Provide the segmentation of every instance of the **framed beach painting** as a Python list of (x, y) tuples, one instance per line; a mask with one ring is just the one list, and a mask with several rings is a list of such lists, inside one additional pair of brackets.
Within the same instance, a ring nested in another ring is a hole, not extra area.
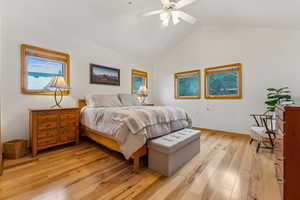
[(132, 87), (131, 85), (132, 90), (132, 94), (134, 94), (138, 96), (140, 95), (139, 92), (139, 91), (142, 86), (145, 86), (148, 90), (148, 73), (146, 72), (134, 69), (132, 71), (131, 77), (132, 75)]
[(90, 64), (90, 83), (93, 84), (102, 84), (109, 85), (120, 86), (120, 69), (113, 68), (99, 65), (94, 64)]
[(200, 83), (201, 85), (200, 76), (200, 70), (194, 70), (192, 71), (180, 72), (175, 74), (174, 77), (175, 95), (175, 99), (200, 99)]
[[(53, 95), (54, 91), (47, 87), (49, 83), (53, 76), (63, 76), (65, 79), (67, 84), (70, 85), (70, 57), (68, 54), (41, 48), (29, 45), (23, 44), (21, 47), (21, 91), (23, 94), (42, 95)], [(63, 94), (64, 95), (70, 94), (66, 90)]]
[(241, 99), (242, 97), (242, 64), (240, 63), (235, 63), (237, 64), (233, 64), (208, 68), (205, 69), (205, 98), (208, 99)]

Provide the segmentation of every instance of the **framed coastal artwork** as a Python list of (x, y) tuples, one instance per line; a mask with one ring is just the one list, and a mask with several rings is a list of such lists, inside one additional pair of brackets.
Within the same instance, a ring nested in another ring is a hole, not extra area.
[(205, 71), (205, 98), (208, 99), (241, 99), (242, 97), (242, 64), (240, 63), (235, 63), (237, 64), (233, 64), (221, 66), (206, 68)]
[(145, 86), (148, 90), (148, 73), (146, 72), (134, 69), (133, 68), (131, 75), (132, 79), (131, 88), (132, 88), (131, 90), (132, 94), (134, 94), (138, 96), (142, 94), (139, 94), (139, 91), (142, 86)]
[[(41, 48), (29, 45), (23, 44), (21, 47), (21, 91), (23, 94), (40, 95), (53, 95), (54, 91), (47, 87), (49, 83), (53, 76), (63, 76), (65, 79), (67, 84), (70, 85), (70, 57), (68, 54)], [(66, 90), (62, 95), (67, 95), (70, 93)]]
[(175, 99), (200, 99), (200, 83), (201, 85), (200, 76), (201, 75), (200, 70), (195, 70), (191, 71), (181, 72), (175, 74), (174, 77)]
[(93, 84), (103, 84), (107, 85), (120, 86), (120, 69), (113, 68), (99, 65), (94, 64), (90, 64), (90, 83)]

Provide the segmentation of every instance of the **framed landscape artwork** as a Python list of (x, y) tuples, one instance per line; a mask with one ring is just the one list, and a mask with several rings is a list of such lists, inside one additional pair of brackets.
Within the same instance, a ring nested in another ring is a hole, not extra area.
[(175, 74), (174, 77), (175, 95), (175, 99), (200, 99), (200, 83), (201, 85), (200, 76), (200, 70), (194, 70), (192, 71), (180, 72)]
[[(68, 54), (41, 48), (29, 45), (23, 44), (21, 47), (21, 90), (23, 94), (42, 95), (53, 95), (55, 92), (47, 87), (49, 83), (53, 76), (63, 76), (65, 79), (67, 84), (70, 85), (70, 75), (69, 77), (70, 69), (70, 57)], [(63, 94), (64, 95), (70, 94), (66, 90)]]
[(139, 88), (140, 90), (141, 86), (146, 86), (147, 90), (148, 88), (148, 73), (146, 72), (134, 69), (132, 71), (132, 94), (134, 94), (138, 96), (140, 95), (139, 92)]
[(207, 68), (205, 70), (205, 98), (210, 99), (238, 99), (242, 98), (242, 64), (240, 63), (235, 63), (237, 64), (233, 64), (222, 66)]
[(102, 84), (109, 85), (120, 86), (120, 69), (113, 68), (99, 65), (94, 64), (90, 64), (90, 83), (93, 84)]

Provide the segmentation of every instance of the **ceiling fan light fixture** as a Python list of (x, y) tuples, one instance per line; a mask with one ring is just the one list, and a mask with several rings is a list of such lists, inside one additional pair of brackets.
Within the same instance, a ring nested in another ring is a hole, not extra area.
[(180, 21), (179, 17), (177, 12), (172, 12), (172, 16), (173, 24), (175, 25), (179, 23)]
[(160, 14), (160, 18), (163, 22), (164, 21), (170, 18), (170, 14), (168, 12), (164, 12)]
[(169, 24), (170, 19), (168, 18), (164, 20), (163, 19), (162, 24), (164, 26), (168, 26)]
[(182, 21), (188, 22), (188, 23), (192, 24), (196, 23), (197, 19), (194, 17), (184, 12), (179, 10), (179, 9), (187, 6), (192, 3), (196, 1), (197, 0), (160, 0), (162, 4), (162, 9), (149, 12), (145, 13), (143, 16), (161, 15), (160, 16), (160, 20), (162, 21), (163, 25), (164, 26), (168, 26), (170, 22), (171, 20), (175, 26), (176, 25)]

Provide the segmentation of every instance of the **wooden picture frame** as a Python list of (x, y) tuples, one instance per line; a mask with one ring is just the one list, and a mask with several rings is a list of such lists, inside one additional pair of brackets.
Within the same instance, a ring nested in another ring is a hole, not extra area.
[[(70, 85), (70, 57), (68, 54), (56, 51), (46, 49), (38, 47), (25, 44), (22, 44), (20, 49), (21, 57), (21, 91), (23, 94), (36, 95), (54, 95), (54, 91), (49, 90), (43, 87), (47, 85), (47, 81), (51, 82), (50, 81), (53, 76), (62, 75), (65, 79), (67, 84)], [(65, 91), (61, 93), (66, 96), (71, 92)], [(57, 71), (56, 72), (61, 66), (61, 70)]]
[[(205, 98), (208, 99), (241, 99), (243, 94), (243, 87), (242, 64), (240, 63), (234, 63), (236, 64), (232, 64), (214, 67), (206, 68), (205, 71), (205, 78), (204, 82), (205, 88)], [(214, 86), (219, 89), (210, 89), (211, 85), (213, 85), (213, 83), (218, 81), (218, 84), (220, 85), (220, 82), (222, 82), (222, 76), (228, 80), (223, 80), (224, 82), (225, 83), (220, 86)], [(229, 79), (234, 79), (235, 75), (236, 76), (236, 80), (235, 80), (231, 83), (230, 84)], [(231, 84), (235, 84), (237, 88), (231, 86), (233, 85)], [(228, 89), (225, 89), (226, 85), (228, 85)], [(221, 93), (223, 94), (218, 95), (217, 92)], [(218, 79), (217, 75), (220, 75)], [(234, 94), (234, 91), (236, 91), (236, 94)], [(209, 80), (212, 79), (214, 80)], [(222, 88), (220, 89), (221, 86)]]
[[(141, 96), (141, 95), (137, 93), (139, 88), (142, 84), (148, 89), (149, 89), (148, 86), (148, 73), (140, 70), (132, 69), (131, 74), (131, 93), (136, 95), (137, 96)], [(138, 79), (144, 83), (137, 85), (136, 81)]]
[[(190, 70), (192, 71), (179, 72), (174, 74), (174, 89), (175, 99), (200, 99), (201, 97), (201, 70)], [(184, 87), (179, 84), (184, 84), (179, 82), (180, 80), (181, 79), (186, 79), (186, 85), (187, 84), (190, 85), (190, 89), (193, 89), (193, 91), (188, 91), (188, 90), (183, 88), (181, 92), (181, 88), (182, 87)], [(195, 95), (187, 95), (190, 93), (195, 93)], [(187, 93), (183, 95), (179, 93), (183, 93)], [(194, 78), (192, 80), (190, 78)], [(196, 80), (194, 79), (195, 77), (196, 79)], [(191, 80), (187, 80), (188, 79), (190, 79)], [(197, 86), (196, 88), (194, 87)]]
[(116, 86), (120, 86), (120, 69), (110, 67), (94, 64), (91, 63), (90, 66), (90, 84), (100, 84)]

